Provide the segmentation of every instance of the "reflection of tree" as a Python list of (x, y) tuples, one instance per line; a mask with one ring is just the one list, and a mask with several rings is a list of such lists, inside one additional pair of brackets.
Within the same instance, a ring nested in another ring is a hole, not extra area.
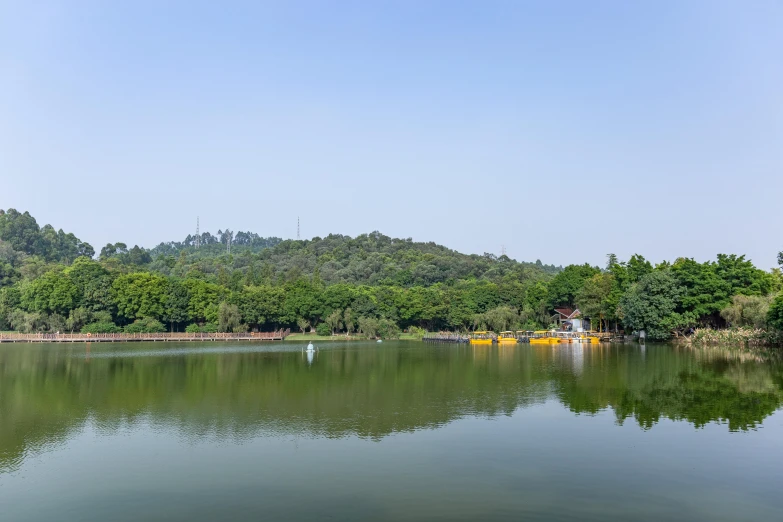
[(650, 349), (645, 353), (625, 348), (606, 349), (602, 352), (592, 350), (593, 359), (585, 363), (583, 376), (576, 377), (561, 366), (555, 379), (558, 396), (573, 412), (594, 413), (611, 406), (620, 424), (629, 417), (634, 417), (641, 427), (649, 429), (662, 417), (687, 421), (699, 428), (712, 421), (728, 423), (730, 430), (745, 430), (754, 428), (779, 407), (781, 400), (780, 367), (753, 361), (744, 361), (712, 357), (698, 361), (690, 351), (678, 351), (663, 347)]
[[(190, 355), (185, 357), (100, 357), (103, 346), (93, 350), (89, 363), (60, 349), (46, 349), (34, 346), (23, 350), (12, 349), (0, 354), (0, 468), (11, 465), (25, 452), (56, 439), (64, 439), (91, 417), (100, 429), (110, 430), (125, 424), (146, 421), (176, 429), (185, 436), (243, 439), (260, 433), (303, 434), (331, 437), (354, 435), (377, 439), (392, 433), (439, 426), (465, 415), (488, 415), (511, 414), (519, 406), (546, 399), (545, 388), (531, 389), (531, 379), (519, 378), (534, 372), (520, 372), (520, 353), (501, 359), (496, 351), (488, 353), (479, 369), (463, 347), (434, 352), (420, 349), (391, 349), (321, 350), (314, 365), (308, 366), (299, 351), (282, 353), (235, 353)], [(167, 350), (177, 346), (168, 342)]]
[[(573, 412), (594, 413), (611, 406), (620, 422), (632, 416), (643, 428), (651, 428), (661, 417), (687, 421), (698, 427), (712, 421), (726, 421), (732, 430), (754, 428), (780, 405), (783, 376), (779, 366), (718, 355), (705, 357), (663, 346), (648, 348), (645, 354), (633, 347), (587, 347), (582, 350), (529, 346), (466, 346), (429, 349), (417, 344), (384, 345), (384, 349), (321, 350), (311, 367), (299, 352), (203, 353), (179, 356), (170, 353), (179, 346), (169, 343), (159, 353), (145, 356), (105, 357), (108, 347), (94, 346), (88, 362), (78, 346), (54, 349), (43, 346), (5, 347), (0, 354), (0, 470), (17, 467), (24, 456), (66, 439), (92, 418), (97, 429), (111, 431), (127, 424), (147, 422), (180, 432), (184, 437), (241, 440), (261, 434), (293, 434), (331, 437), (356, 436), (378, 439), (392, 433), (436, 427), (465, 415), (507, 415), (522, 407), (543, 401), (553, 393)], [(147, 346), (122, 350), (125, 354), (150, 350)]]

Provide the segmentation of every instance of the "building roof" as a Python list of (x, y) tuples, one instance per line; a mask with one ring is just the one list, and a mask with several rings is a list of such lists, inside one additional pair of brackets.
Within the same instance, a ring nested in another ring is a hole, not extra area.
[(577, 317), (581, 315), (581, 313), (577, 308), (576, 310), (569, 308), (555, 308), (555, 312), (560, 315), (564, 319), (572, 319)]

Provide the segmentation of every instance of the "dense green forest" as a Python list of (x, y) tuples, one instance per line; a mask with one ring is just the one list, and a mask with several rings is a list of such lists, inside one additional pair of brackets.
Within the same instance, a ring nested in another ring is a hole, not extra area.
[(597, 327), (633, 331), (644, 329), (651, 339), (664, 339), (698, 326), (745, 326), (783, 330), (783, 280), (779, 268), (766, 273), (740, 255), (719, 255), (716, 260), (702, 263), (684, 257), (654, 266), (638, 254), (623, 262), (610, 254), (604, 267), (585, 265), (556, 266), (515, 261), (505, 256), (462, 254), (439, 245), (391, 238), (375, 232), (354, 238), (338, 235), (299, 241), (264, 238), (252, 232), (219, 231), (217, 235), (189, 236), (182, 242), (163, 243), (151, 249), (119, 243), (105, 245), (97, 256), (92, 246), (47, 224), (41, 228), (31, 215), (11, 209), (0, 212), (0, 329), (23, 332), (114, 331), (238, 331), (286, 328), (305, 331), (313, 329), (322, 334), (344, 332), (393, 338), (401, 329), (447, 330), (541, 328), (550, 326), (555, 306), (578, 307)]

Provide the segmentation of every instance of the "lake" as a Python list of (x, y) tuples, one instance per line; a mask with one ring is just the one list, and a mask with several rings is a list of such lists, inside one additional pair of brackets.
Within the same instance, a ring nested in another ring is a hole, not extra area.
[(783, 411), (783, 366), (730, 350), (695, 351), (670, 345), (614, 345), (574, 347), (432, 345), (413, 341), (374, 343), (324, 343), (309, 357), (297, 343), (255, 344), (21, 344), (0, 346), (0, 512), (4, 521), (304, 520), (483, 520), (671, 520), (750, 521), (783, 519)]

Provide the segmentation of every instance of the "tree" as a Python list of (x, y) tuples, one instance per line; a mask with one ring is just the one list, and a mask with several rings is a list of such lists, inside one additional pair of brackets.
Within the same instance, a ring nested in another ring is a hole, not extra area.
[(730, 305), (721, 310), (720, 315), (728, 322), (730, 326), (747, 326), (757, 328), (763, 328), (766, 326), (768, 313), (774, 298), (771, 296), (756, 296), (734, 295)]
[(164, 306), (162, 319), (170, 324), (171, 331), (174, 331), (174, 324), (176, 324), (187, 321), (188, 315), (188, 305), (190, 297), (187, 287), (183, 285), (181, 281), (174, 279), (170, 279), (167, 285), (164, 300)]
[(377, 335), (384, 339), (392, 339), (399, 338), (401, 331), (398, 325), (393, 321), (389, 319), (385, 318), (381, 318), (378, 322), (378, 331)]
[(112, 293), (120, 316), (127, 320), (145, 317), (150, 317), (159, 320), (164, 317), (167, 299), (167, 281), (164, 277), (144, 272), (136, 272), (120, 276), (112, 283)]
[(202, 323), (215, 318), (211, 316), (216, 315), (219, 302), (225, 298), (226, 290), (217, 285), (200, 279), (190, 278), (186, 278), (181, 282), (189, 292), (188, 313), (188, 320), (195, 322)]
[(21, 306), (29, 312), (38, 312), (44, 314), (57, 313), (63, 315), (68, 315), (71, 309), (76, 307), (80, 299), (79, 288), (62, 272), (51, 271), (45, 274), (39, 278), (28, 282), (22, 287), (21, 298)]
[(377, 337), (380, 325), (379, 320), (373, 317), (359, 317), (358, 322), (359, 330), (361, 333), (369, 338), (373, 338)]
[(729, 295), (743, 294), (744, 295), (767, 295), (771, 289), (772, 283), (772, 279), (770, 275), (762, 270), (756, 268), (750, 260), (746, 260), (744, 255), (737, 256), (737, 255), (718, 254), (715, 266), (716, 274), (725, 284)]
[(284, 313), (285, 313), (286, 322), (292, 322), (300, 317), (304, 318), (314, 323), (317, 318), (321, 316), (322, 310), (322, 306), (320, 298), (321, 290), (318, 286), (307, 280), (301, 278), (285, 285)]
[(343, 314), (338, 310), (334, 310), (330, 315), (326, 317), (325, 322), (331, 330), (331, 334), (334, 335), (336, 330), (340, 329), (342, 326), (342, 318)]
[(76, 259), (71, 266), (65, 269), (64, 273), (77, 287), (81, 295), (81, 304), (91, 312), (106, 311), (113, 314), (117, 311), (113, 300), (111, 287), (113, 280), (112, 274), (100, 263), (83, 256)]
[(128, 252), (127, 257), (127, 263), (138, 266), (147, 264), (152, 262), (152, 258), (149, 253), (145, 250), (134, 244), (134, 247)]
[(774, 299), (769, 308), (767, 316), (767, 321), (769, 325), (779, 331), (783, 331), (783, 293), (779, 293)]
[(549, 302), (550, 307), (565, 306), (573, 306), (577, 295), (586, 280), (600, 272), (597, 267), (593, 267), (588, 264), (582, 265), (569, 265), (552, 279), (548, 286)]
[(355, 325), (355, 318), (352, 309), (349, 307), (344, 310), (343, 317), (344, 326), (348, 335), (350, 335), (354, 331)]
[(126, 255), (128, 251), (127, 244), (119, 242), (114, 244), (109, 243), (100, 250), (99, 259), (104, 260), (123, 255)]
[(240, 291), (233, 294), (233, 301), (239, 306), (240, 312), (243, 318), (248, 324), (261, 326), (270, 323), (274, 325), (280, 322), (280, 318), (283, 313), (283, 307), (284, 293), (282, 288), (277, 288), (266, 285), (245, 287)]
[(19, 280), (20, 276), (19, 272), (13, 268), (11, 264), (6, 262), (0, 261), (0, 287), (9, 286), (13, 284)]
[(72, 333), (75, 331), (80, 331), (82, 327), (89, 323), (92, 319), (92, 315), (88, 309), (84, 307), (79, 307), (70, 311), (68, 318), (65, 323), (65, 327)]
[(310, 327), (310, 321), (304, 318), (301, 317), (296, 320), (297, 325), (302, 333), (305, 334), (307, 329)]
[(601, 273), (593, 276), (585, 281), (582, 287), (576, 297), (576, 303), (583, 316), (599, 321), (599, 329), (601, 319), (616, 318), (616, 306), (612, 299), (612, 292), (615, 282), (614, 276), (610, 273)]
[(33, 312), (27, 313), (20, 309), (14, 309), (8, 316), (8, 321), (13, 330), (22, 333), (32, 333), (43, 330), (45, 328), (44, 315), (37, 312)]
[(509, 306), (500, 306), (487, 311), (482, 314), (477, 314), (473, 320), (473, 326), (478, 327), (484, 325), (490, 329), (496, 331), (505, 331), (511, 329), (515, 329), (521, 322), (519, 313), (513, 308)]
[(245, 325), (242, 325), (241, 318), (238, 307), (233, 304), (229, 304), (225, 302), (221, 302), (218, 309), (218, 330), (221, 332), (239, 332), (246, 331)]
[(628, 278), (628, 283), (634, 283), (639, 281), (646, 275), (652, 272), (653, 270), (652, 264), (639, 254), (634, 254), (627, 262), (626, 267)]
[(620, 307), (625, 325), (636, 331), (645, 330), (648, 337), (652, 340), (662, 340), (670, 337), (672, 328), (679, 326), (681, 320), (675, 313), (684, 291), (670, 271), (658, 270), (643, 276), (639, 282), (632, 285), (620, 301)]

